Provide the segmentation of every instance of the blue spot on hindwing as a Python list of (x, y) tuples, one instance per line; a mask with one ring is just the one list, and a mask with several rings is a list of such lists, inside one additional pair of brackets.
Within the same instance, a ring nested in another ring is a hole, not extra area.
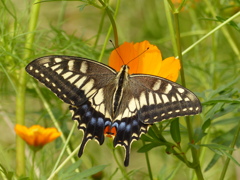
[(91, 126), (92, 125), (95, 125), (96, 123), (96, 118), (94, 117), (92, 117), (90, 121)]
[(119, 124), (116, 122), (115, 121), (112, 125), (112, 127), (116, 127), (118, 129)]
[(85, 104), (81, 107), (86, 111), (88, 110), (88, 106), (89, 105)]
[(93, 114), (89, 111), (87, 111), (85, 115), (87, 116), (85, 117), (91, 117), (92, 115)]
[(139, 123), (135, 120), (133, 120), (132, 125), (133, 126), (137, 126), (138, 124)]
[(125, 122), (121, 122), (118, 128), (120, 130), (121, 130), (125, 129), (126, 125), (126, 123)]
[(130, 132), (131, 130), (131, 126), (132, 125), (128, 124), (125, 129), (126, 131)]
[(104, 126), (104, 122), (103, 118), (99, 117), (97, 123), (98, 126)]
[(110, 126), (111, 124), (111, 122), (110, 121), (106, 121), (105, 124), (105, 126)]

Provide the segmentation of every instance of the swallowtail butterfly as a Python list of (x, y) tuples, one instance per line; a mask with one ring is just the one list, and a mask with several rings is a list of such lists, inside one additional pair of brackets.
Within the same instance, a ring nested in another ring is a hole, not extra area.
[(80, 157), (88, 140), (95, 139), (101, 146), (104, 141), (104, 135), (111, 136), (115, 139), (113, 141), (114, 147), (122, 145), (125, 149), (125, 156), (124, 165), (128, 167), (131, 143), (140, 138), (141, 134), (146, 133), (149, 125), (167, 119), (183, 116), (197, 114), (201, 112), (201, 105), (198, 99), (192, 92), (178, 84), (160, 77), (144, 74), (128, 74), (129, 67), (124, 64), (118, 73), (112, 68), (104, 64), (91, 60), (79, 57), (65, 56), (58, 56), (54, 55), (39, 58), (33, 61), (26, 67), (26, 71), (35, 78), (41, 82), (58, 96), (62, 100), (71, 106), (69, 108), (72, 112), (72, 119), (78, 121), (78, 128), (84, 132), (83, 138), (78, 155)]

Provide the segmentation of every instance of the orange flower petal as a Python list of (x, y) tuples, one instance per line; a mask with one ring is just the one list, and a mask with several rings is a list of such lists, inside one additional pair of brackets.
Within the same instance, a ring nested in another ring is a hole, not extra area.
[(150, 74), (155, 75), (159, 71), (157, 70), (161, 67), (161, 63), (162, 59), (161, 54), (159, 50), (156, 46), (152, 45), (147, 41), (144, 41), (140, 43), (134, 43), (136, 44), (126, 42), (113, 51), (112, 52), (109, 59), (109, 65), (118, 71), (119, 71), (122, 65), (126, 64), (130, 67), (129, 72), (130, 74), (135, 73), (143, 73), (147, 74), (151, 72)]
[[(133, 60), (132, 62), (136, 64), (138, 63), (139, 65), (139, 67), (137, 71), (129, 72), (132, 73), (141, 73), (146, 74), (157, 75), (159, 68), (161, 68), (162, 58), (160, 50), (155, 46), (150, 44), (148, 41), (144, 41), (140, 43), (137, 43), (133, 46), (138, 50), (138, 55), (140, 55), (141, 58), (139, 62)], [(129, 64), (131, 70), (132, 65)], [(147, 51), (145, 50), (148, 48), (149, 48)], [(143, 53), (142, 55), (139, 54)]]
[(160, 69), (158, 74), (157, 75), (170, 80), (176, 82), (177, 79), (179, 74), (179, 70), (181, 69), (180, 62), (179, 60), (174, 58), (175, 57), (170, 57), (162, 61), (162, 65)]
[(129, 72), (130, 74), (137, 73), (148, 74), (158, 76), (165, 78), (166, 78), (172, 81), (176, 81), (178, 77), (178, 73), (180, 69), (180, 65), (179, 60), (172, 57), (168, 58), (162, 62), (162, 58), (160, 50), (155, 46), (150, 44), (148, 41), (144, 41), (139, 43), (134, 43), (136, 44), (126, 42), (113, 51), (112, 52), (109, 58), (109, 65), (118, 71), (120, 70), (122, 65), (126, 64), (130, 67)]
[(48, 143), (54, 140), (62, 134), (56, 130), (58, 129), (54, 128), (45, 128), (41, 126), (37, 125), (34, 125), (29, 128), (26, 128), (28, 127), (22, 125), (16, 124), (15, 129), (16, 134), (20, 136), (26, 143), (32, 146), (43, 146)]
[(137, 56), (134, 48), (133, 43), (130, 43), (126, 42), (120, 46), (115, 50), (114, 49), (110, 55), (109, 60), (109, 65), (118, 71), (120, 70), (122, 65), (126, 64), (128, 63), (123, 61), (129, 61)]

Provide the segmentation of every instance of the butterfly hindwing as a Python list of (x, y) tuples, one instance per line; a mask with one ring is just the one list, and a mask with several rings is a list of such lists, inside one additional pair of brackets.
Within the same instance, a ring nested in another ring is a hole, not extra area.
[(121, 146), (123, 146), (125, 150), (124, 166), (128, 166), (129, 162), (129, 158), (131, 145), (133, 141), (137, 141), (140, 137), (142, 133), (143, 134), (147, 132), (149, 126), (148, 124), (144, 124), (138, 120), (138, 116), (136, 115), (135, 115), (121, 119), (121, 121), (115, 121), (115, 124), (117, 124), (117, 132), (113, 143), (114, 147)]
[(100, 112), (97, 111), (92, 107), (90, 102), (89, 101), (78, 107), (74, 106), (70, 106), (69, 108), (72, 112), (72, 119), (77, 121), (78, 123), (78, 129), (82, 130), (84, 132), (83, 141), (82, 141), (78, 155), (79, 157), (82, 155), (84, 148), (86, 144), (89, 140), (94, 139), (101, 145), (103, 144), (104, 140), (104, 132), (105, 124), (106, 124), (110, 122), (110, 119), (106, 118), (105, 115)]

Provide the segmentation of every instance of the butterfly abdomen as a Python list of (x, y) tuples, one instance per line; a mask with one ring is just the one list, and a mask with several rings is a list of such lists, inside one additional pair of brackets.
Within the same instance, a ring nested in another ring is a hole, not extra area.
[(121, 102), (123, 94), (123, 92), (125, 88), (128, 84), (128, 75), (129, 77), (128, 71), (129, 67), (127, 65), (123, 65), (121, 69), (117, 75), (116, 78), (116, 88), (112, 99), (113, 99), (112, 103), (114, 104), (112, 104), (113, 110), (113, 116), (115, 116)]

